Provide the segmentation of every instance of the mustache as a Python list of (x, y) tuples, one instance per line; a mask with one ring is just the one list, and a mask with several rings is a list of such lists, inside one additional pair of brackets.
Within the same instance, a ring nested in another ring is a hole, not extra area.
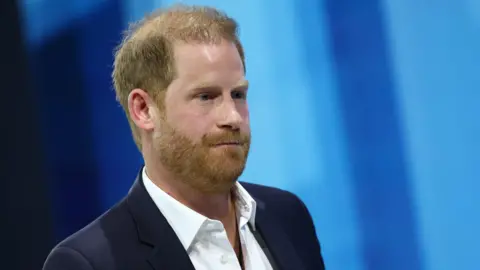
[(225, 132), (217, 134), (210, 134), (203, 137), (202, 141), (204, 145), (213, 146), (213, 145), (233, 143), (242, 145), (251, 143), (250, 142), (250, 134), (235, 132), (231, 131), (233, 132)]

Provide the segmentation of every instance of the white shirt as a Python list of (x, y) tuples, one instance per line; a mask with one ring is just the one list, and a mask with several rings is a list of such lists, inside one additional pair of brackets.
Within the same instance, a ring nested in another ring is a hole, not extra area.
[[(143, 181), (147, 191), (152, 199), (174, 230), (188, 254), (196, 270), (242, 270), (235, 252), (229, 241), (223, 225), (220, 221), (210, 219), (202, 215), (179, 202), (154, 184), (148, 176), (144, 167), (142, 174)], [(237, 200), (236, 203), (238, 219), (238, 229), (244, 261), (245, 270), (273, 270), (266, 256), (256, 240), (248, 225), (249, 222), (253, 230), (255, 230), (255, 224), (256, 202), (242, 186), (237, 182), (235, 188)]]

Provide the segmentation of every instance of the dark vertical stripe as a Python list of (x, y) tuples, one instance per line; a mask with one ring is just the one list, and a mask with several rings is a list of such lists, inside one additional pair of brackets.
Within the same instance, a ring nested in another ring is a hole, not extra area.
[(352, 173), (352, 182), (358, 214), (363, 246), (363, 253), (367, 269), (421, 269), (420, 255), (416, 232), (417, 226), (414, 216), (409, 179), (405, 159), (403, 138), (401, 133), (390, 62), (384, 33), (383, 22), (379, 1), (375, 0), (358, 1), (354, 0), (325, 0), (325, 10), (327, 14), (332, 53), (336, 70), (338, 90), (338, 97), (346, 135), (349, 160)]
[(2, 116), (0, 146), (0, 174), (0, 206), (1, 220), (0, 224), (1, 254), (0, 268), (16, 270), (33, 269), (41, 269), (44, 261), (52, 244), (51, 237), (52, 230), (51, 226), (47, 185), (45, 174), (43, 167), (44, 163), (38, 121), (36, 114), (36, 103), (28, 81), (25, 44), (22, 36), (17, 1), (11, 0), (2, 0), (0, 4), (0, 31), (2, 38), (0, 45), (0, 52), (2, 56), (0, 63), (1, 98), (0, 115)]
[(53, 208), (56, 231), (56, 240), (58, 241), (85, 225), (98, 214), (98, 196), (96, 188), (97, 174), (90, 126), (88, 106), (84, 94), (84, 85), (78, 52), (77, 28), (71, 26), (45, 42), (31, 54), (31, 70), (35, 77), (36, 90), (38, 98), (41, 102), (41, 111), (44, 140), (48, 156), (47, 164), (53, 203)]

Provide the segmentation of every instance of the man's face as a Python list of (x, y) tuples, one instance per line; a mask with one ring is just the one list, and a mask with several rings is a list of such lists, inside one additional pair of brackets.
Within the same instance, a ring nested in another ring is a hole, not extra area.
[(196, 189), (209, 193), (224, 192), (231, 188), (244, 169), (250, 145), (250, 136), (249, 115), (246, 97), (248, 85), (245, 76), (242, 62), (234, 43), (224, 41), (218, 44), (176, 44), (174, 51), (176, 64), (177, 76), (166, 91), (164, 109), (154, 131), (154, 145), (162, 163), (181, 180)]

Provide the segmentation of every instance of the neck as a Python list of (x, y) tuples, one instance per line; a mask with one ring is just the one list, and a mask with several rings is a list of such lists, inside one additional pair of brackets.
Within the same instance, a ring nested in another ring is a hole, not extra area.
[(176, 200), (197, 212), (211, 219), (222, 221), (225, 227), (227, 227), (231, 220), (235, 218), (235, 209), (232, 196), (231, 191), (216, 193), (205, 193), (195, 189), (188, 185), (185, 181), (177, 179), (167, 170), (161, 166), (159, 162), (148, 162), (146, 158), (145, 161), (146, 173), (153, 183)]

